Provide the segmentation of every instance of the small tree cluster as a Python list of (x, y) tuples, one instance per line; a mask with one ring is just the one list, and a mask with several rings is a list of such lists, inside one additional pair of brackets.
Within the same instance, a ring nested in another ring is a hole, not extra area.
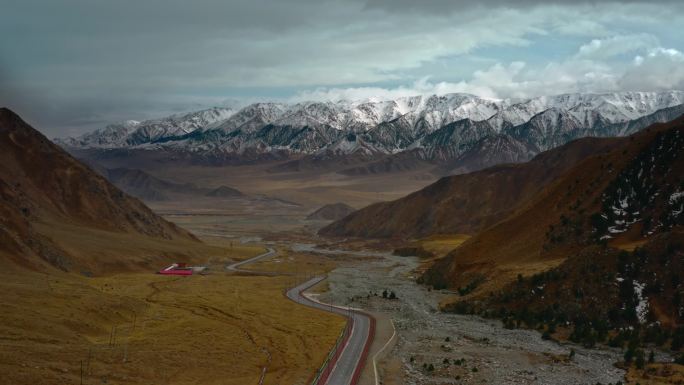
[(386, 288), (382, 293), (382, 298), (387, 299), (397, 299), (396, 293), (393, 291), (388, 291)]

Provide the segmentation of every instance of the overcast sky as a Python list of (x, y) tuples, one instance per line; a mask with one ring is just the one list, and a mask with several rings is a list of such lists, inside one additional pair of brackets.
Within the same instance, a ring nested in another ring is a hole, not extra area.
[(571, 92), (684, 89), (684, 41), (681, 37), (684, 15), (683, 1), (516, 1), (494, 0), (271, 0), (0, 0), (0, 105), (13, 108), (50, 137), (73, 135), (124, 119), (143, 119), (240, 101), (268, 100), (330, 100), (456, 92), (466, 92), (493, 98), (524, 97)]

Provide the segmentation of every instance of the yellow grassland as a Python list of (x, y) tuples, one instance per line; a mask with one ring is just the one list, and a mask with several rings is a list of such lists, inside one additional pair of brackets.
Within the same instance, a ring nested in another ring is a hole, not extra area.
[(638, 369), (633, 365), (628, 369), (626, 377), (626, 385), (634, 385), (638, 384), (643, 385), (667, 385), (684, 384), (684, 365), (680, 365), (671, 363), (655, 363), (646, 365), (643, 370)]
[(454, 234), (452, 235), (437, 235), (426, 238), (419, 241), (418, 242), (424, 249), (433, 253), (438, 256), (442, 256), (458, 247), (471, 236), (464, 234)]
[[(257, 246), (234, 245), (230, 248), (220, 241), (211, 240), (212, 244), (196, 246), (197, 259), (201, 261), (200, 251), (214, 251), (209, 274), (186, 277), (158, 276), (151, 271), (124, 272), (89, 278), (77, 273), (52, 272), (48, 274), (16, 269), (5, 270), (0, 275), (0, 368), (0, 384), (80, 384), (82, 364), (84, 384), (116, 383), (122, 384), (256, 384), (266, 366), (265, 384), (305, 384), (339, 334), (344, 322), (342, 318), (295, 304), (284, 297), (283, 292), (292, 281), (291, 277), (246, 276), (224, 272), (223, 260), (235, 260), (260, 253), (264, 248)], [(129, 241), (113, 245), (111, 253), (120, 253), (129, 248), (136, 263), (145, 261), (145, 247), (174, 254), (178, 249), (149, 239), (135, 245)], [(79, 253), (95, 252), (95, 263), (105, 263), (109, 254), (97, 250), (106, 242), (115, 242), (117, 235), (109, 233), (110, 240), (80, 241)], [(67, 230), (52, 229), (55, 235), (61, 237), (81, 236)], [(306, 260), (297, 260), (303, 270), (307, 269)]]
[(332, 259), (322, 255), (311, 254), (294, 252), (283, 249), (279, 249), (277, 255), (271, 258), (256, 262), (245, 266), (245, 270), (275, 272), (284, 274), (295, 275), (302, 275), (323, 274), (333, 269), (336, 265)]

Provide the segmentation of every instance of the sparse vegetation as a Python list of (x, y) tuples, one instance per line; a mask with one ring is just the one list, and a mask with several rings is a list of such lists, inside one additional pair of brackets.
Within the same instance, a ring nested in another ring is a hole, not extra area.
[[(657, 322), (654, 314), (642, 297), (651, 299), (653, 303), (673, 303), (683, 289), (679, 275), (672, 272), (684, 270), (684, 242), (679, 234), (670, 233), (656, 237), (654, 241), (637, 248), (630, 252), (595, 246), (571, 258), (557, 268), (526, 277), (521, 275), (504, 289), (476, 301), (459, 301), (449, 305), (447, 309), (459, 313), (472, 314), (503, 319), (504, 326), (511, 329), (522, 327), (542, 330), (542, 339), (552, 339), (561, 324), (568, 331), (567, 338), (588, 348), (604, 343), (614, 347), (630, 346), (625, 361), (636, 360), (639, 353), (646, 360), (645, 352), (636, 352), (640, 346), (656, 346), (678, 352), (684, 346), (684, 327), (668, 328)], [(667, 319), (681, 325), (684, 320), (684, 311), (680, 308), (667, 306), (658, 308), (661, 313), (666, 312)]]
[(436, 256), (433, 253), (425, 249), (421, 246), (407, 246), (409, 247), (404, 247), (396, 249), (393, 252), (394, 255), (403, 256), (413, 256), (421, 258), (432, 258)]
[(398, 299), (396, 294), (394, 291), (390, 291), (386, 289), (382, 291), (382, 298), (387, 299), (393, 300)]
[(458, 292), (460, 296), (464, 296), (469, 294), (474, 290), (482, 283), (483, 283), (485, 279), (484, 276), (478, 276), (469, 282), (466, 286), (458, 288)]

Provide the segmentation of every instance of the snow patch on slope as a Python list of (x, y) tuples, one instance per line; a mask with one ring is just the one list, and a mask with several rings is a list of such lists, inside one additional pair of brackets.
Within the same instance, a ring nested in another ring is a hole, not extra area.
[(636, 312), (638, 320), (642, 324), (646, 323), (649, 310), (649, 306), (648, 299), (643, 293), (644, 292), (645, 284), (636, 281), (633, 282), (634, 288), (634, 292), (637, 297), (638, 303), (636, 307)]

